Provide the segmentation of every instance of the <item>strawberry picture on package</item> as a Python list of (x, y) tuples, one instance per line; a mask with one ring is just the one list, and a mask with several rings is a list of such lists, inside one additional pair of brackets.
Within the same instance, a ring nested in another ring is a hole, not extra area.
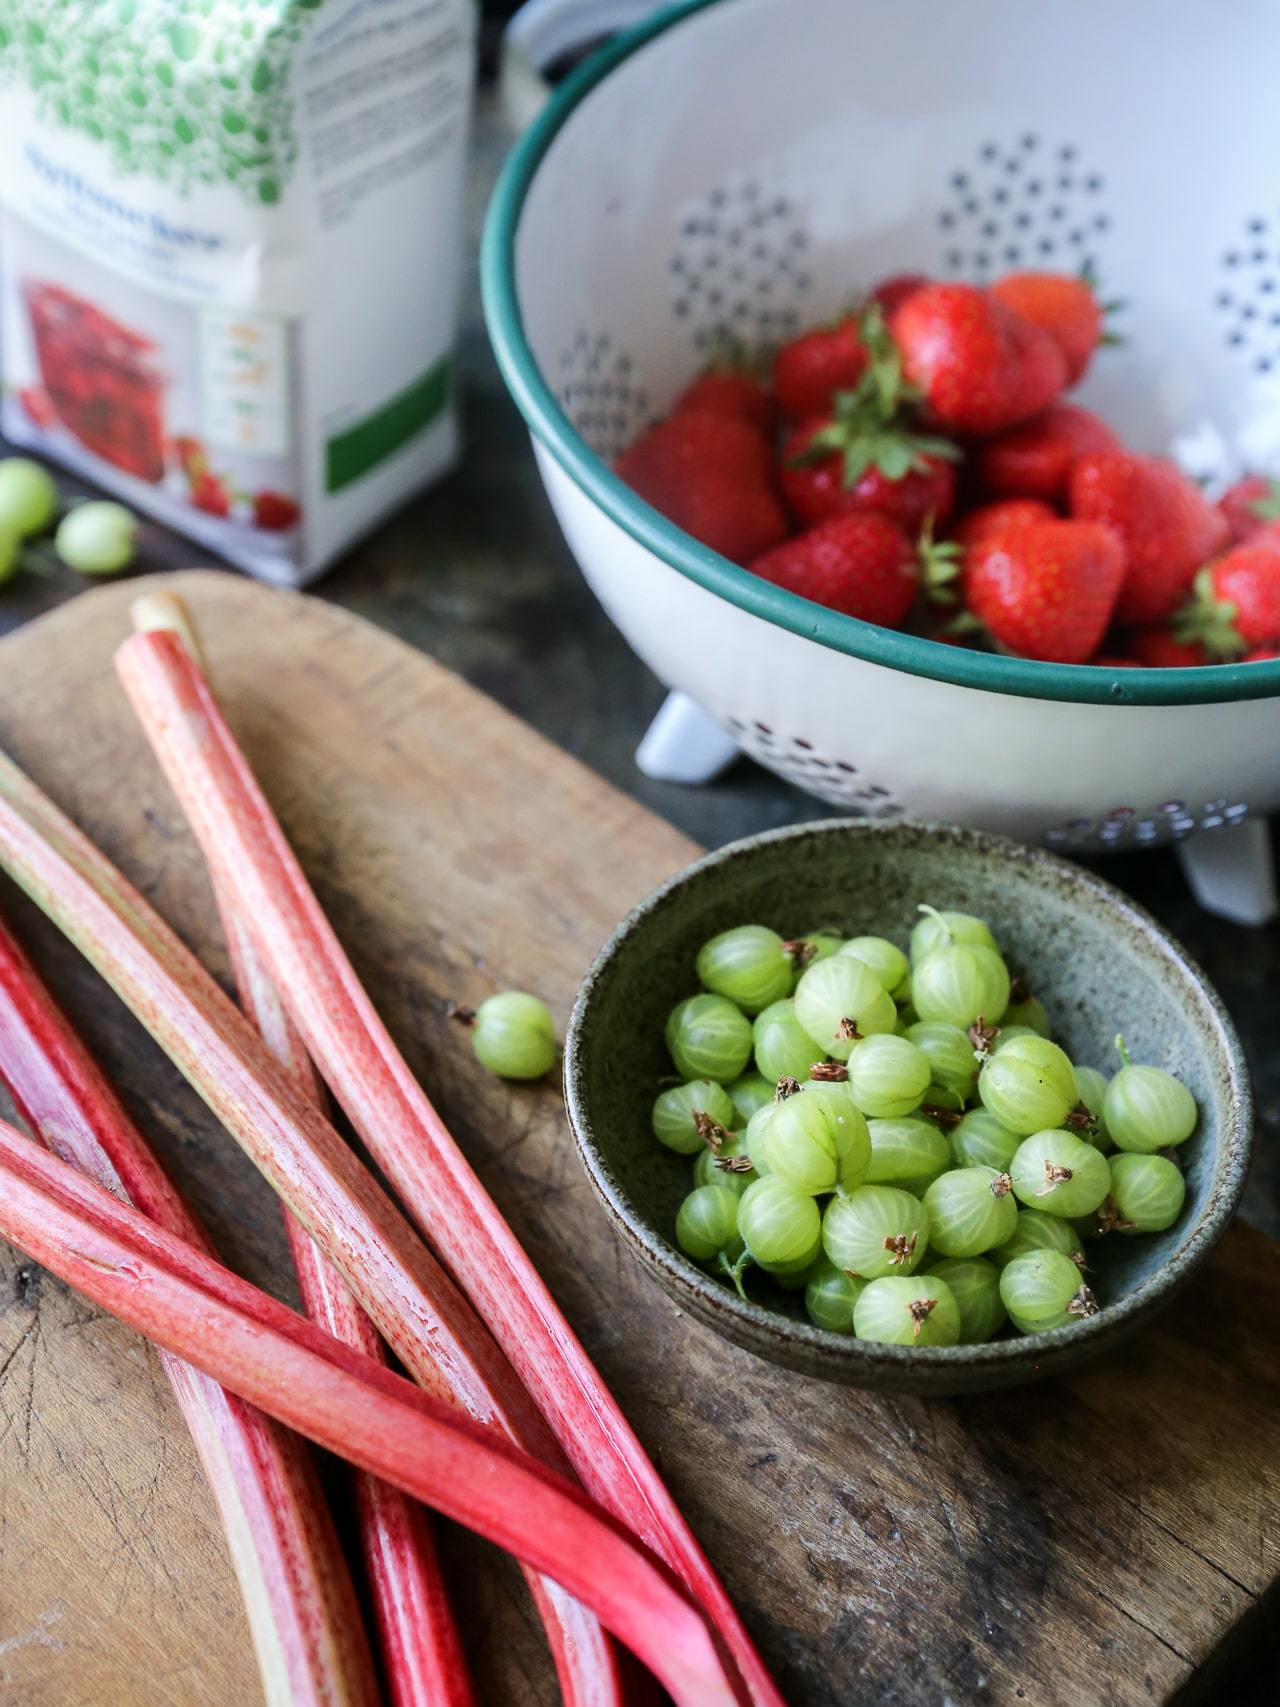
[(1122, 304), (1103, 300), (1092, 274), (1014, 271), (986, 285), (934, 279), (906, 269), (875, 282), (843, 311), (766, 351), (722, 353), (683, 387), (666, 418), (649, 425), (614, 462), (621, 479), (704, 545), (779, 587), (853, 619), (913, 631), (939, 643), (989, 649), (1046, 662), (1117, 669), (1197, 668), (1280, 655), (1280, 479), (1252, 472), (1220, 495), (1206, 492), (1172, 461), (1129, 444), (1106, 417), (1070, 394), (1107, 355), (1109, 314)]

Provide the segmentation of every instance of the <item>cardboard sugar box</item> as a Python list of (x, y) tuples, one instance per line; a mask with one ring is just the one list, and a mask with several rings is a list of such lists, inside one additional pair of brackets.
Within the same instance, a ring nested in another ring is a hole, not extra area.
[(470, 0), (0, 0), (0, 363), (4, 436), (57, 461), (267, 580), (295, 585), (314, 577), (351, 541), (450, 463), (457, 449), (451, 360), (460, 285), (463, 188), (477, 9)]

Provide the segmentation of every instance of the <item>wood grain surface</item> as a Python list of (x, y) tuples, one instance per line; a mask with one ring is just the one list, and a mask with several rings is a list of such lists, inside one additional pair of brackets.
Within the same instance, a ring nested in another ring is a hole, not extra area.
[[(421, 655), (336, 609), (218, 573), (182, 576), (232, 720), (353, 958), (406, 1053), (578, 1327), (741, 1604), (795, 1707), (1013, 1703), (1114, 1706), (1214, 1695), (1213, 1670), (1192, 1677), (1233, 1633), (1241, 1647), (1264, 1640), (1280, 1559), (1280, 1249), (1240, 1226), (1152, 1334), (1070, 1381), (964, 1401), (867, 1399), (771, 1369), (684, 1318), (617, 1245), (580, 1172), (555, 1087), (512, 1088), (481, 1073), (445, 1008), (511, 985), (539, 990), (563, 1021), (583, 968), (621, 912), (695, 853), (688, 842)], [(8, 1250), (0, 1252), (0, 1700), (8, 1707), (238, 1707), (258, 1699), (246, 1628), (209, 1498), (153, 1354)], [(174, 804), (133, 726), (109, 663), (133, 589), (102, 588), (0, 644), (0, 741), (127, 871), (221, 977), (226, 970), (202, 867)], [(234, 1266), (291, 1299), (275, 1203), (264, 1185), (107, 990), (27, 906), (5, 895), (5, 908)], [(450, 1530), (443, 1542), (483, 1700), (532, 1707), (555, 1701), (554, 1686), (518, 1574), (484, 1546)]]

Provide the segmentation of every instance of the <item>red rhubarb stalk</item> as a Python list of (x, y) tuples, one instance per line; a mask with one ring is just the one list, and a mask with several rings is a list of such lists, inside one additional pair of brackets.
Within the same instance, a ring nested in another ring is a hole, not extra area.
[(0, 1121), (0, 1236), (102, 1307), (296, 1431), (479, 1533), (563, 1585), (639, 1656), (682, 1707), (732, 1707), (737, 1698), (703, 1615), (671, 1572), (572, 1483), (391, 1371), (355, 1352), (140, 1214)]
[(535, 1399), (586, 1488), (672, 1566), (704, 1605), (727, 1644), (757, 1707), (780, 1707), (781, 1699), (726, 1592), (632, 1430), (543, 1281), (407, 1066), (356, 976), (198, 669), (173, 633), (135, 633), (116, 653), (119, 676), (204, 854), (215, 882), (248, 926), (313, 1060), (401, 1200), (455, 1275)]
[[(161, 1363), (193, 1437), (217, 1504), (243, 1597), (267, 1702), (273, 1707), (374, 1707), (379, 1697), (358, 1603), (307, 1447), (280, 1425), (172, 1353), (161, 1351)], [(207, 1255), (214, 1254), (205, 1235), (13, 937), (0, 922), (0, 1076), (28, 1127), (57, 1155)]]
[[(424, 1388), (455, 1403), (559, 1471), (568, 1463), (516, 1375), (451, 1279), (344, 1141), (271, 1055), (253, 1027), (180, 940), (94, 846), (7, 758), (0, 754), (0, 864), (68, 935), (144, 1024), (340, 1270), (392, 1349)], [(529, 1580), (563, 1684), (574, 1707), (616, 1707), (621, 1689), (615, 1655), (597, 1623), (555, 1583)]]
[[(361, 1545), (380, 1639), (388, 1688), (395, 1707), (475, 1707), (468, 1670), (442, 1577), (430, 1526), (423, 1509), (391, 1485), (357, 1471), (354, 1486)], [(323, 1108), (323, 1092), (306, 1052), (261, 964), (256, 948), (231, 909), (219, 908), (241, 1005), (268, 1047), (308, 1099)], [(283, 1218), (304, 1307), (310, 1318), (339, 1340), (375, 1360), (386, 1361), (382, 1340), (338, 1271), (324, 1257), (308, 1233), (286, 1207)]]

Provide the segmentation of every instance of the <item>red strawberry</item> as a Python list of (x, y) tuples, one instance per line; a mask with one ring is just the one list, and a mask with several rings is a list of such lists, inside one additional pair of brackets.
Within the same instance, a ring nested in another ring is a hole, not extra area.
[(1226, 520), (1233, 543), (1242, 543), (1268, 524), (1280, 520), (1280, 483), (1259, 474), (1244, 477), (1233, 485), (1220, 499), (1218, 507)]
[(905, 534), (884, 516), (868, 510), (837, 516), (757, 557), (749, 566), (760, 577), (814, 602), (861, 619), (891, 627), (901, 624), (911, 608), (920, 578), (916, 550)]
[(889, 317), (915, 292), (930, 282), (925, 275), (913, 273), (900, 273), (889, 276), (875, 285), (868, 294), (870, 300), (878, 303), (885, 317)]
[(831, 323), (810, 329), (780, 348), (773, 369), (773, 392), (778, 405), (787, 417), (798, 420), (822, 413), (830, 407), (833, 394), (856, 387), (867, 366), (868, 354), (861, 336), (858, 315), (851, 314)]
[(20, 403), (33, 424), (42, 428), (50, 428), (57, 419), (57, 413), (47, 392), (36, 386), (20, 388), (18, 395)]
[(1059, 519), (1051, 506), (1038, 498), (1004, 500), (980, 506), (969, 511), (956, 521), (951, 530), (951, 538), (967, 551), (980, 543), (1031, 523)]
[(926, 285), (913, 293), (893, 314), (889, 329), (900, 353), (906, 381), (918, 390), (934, 419), (946, 429), (963, 434), (986, 435), (1007, 430), (1041, 412), (1057, 397), (1065, 383), (1065, 360), (1051, 335), (978, 287), (955, 283)]
[(1270, 660), (1280, 658), (1280, 647), (1272, 646), (1251, 648), (1241, 661), (1250, 662)]
[(170, 451), (187, 477), (189, 483), (193, 482), (208, 469), (208, 459), (201, 440), (197, 437), (190, 435), (177, 435), (170, 442)]
[(1126, 643), (1132, 662), (1147, 667), (1159, 668), (1180, 667), (1196, 667), (1214, 662), (1200, 641), (1185, 641), (1178, 639), (1170, 629), (1162, 627), (1136, 629), (1128, 635)]
[(1074, 465), (1069, 485), (1070, 513), (1078, 519), (1103, 523), (1114, 529), (1123, 544), (1126, 562), (1125, 581), (1115, 610), (1118, 623), (1147, 627), (1165, 621), (1185, 596), (1199, 567), (1223, 548), (1227, 529), (1221, 514), (1206, 501), (1198, 489), (1171, 461), (1126, 454), (1100, 454), (1085, 456)]
[(771, 432), (773, 424), (773, 403), (764, 386), (750, 372), (732, 364), (718, 364), (710, 367), (692, 382), (679, 396), (672, 407), (672, 414), (709, 413), (741, 418), (763, 432)]
[(300, 513), (299, 506), (293, 498), (270, 489), (263, 489), (254, 496), (254, 521), (257, 528), (275, 531), (283, 531), (295, 526)]
[(1097, 650), (1107, 629), (1124, 574), (1123, 551), (1108, 528), (1085, 522), (1055, 520), (1031, 524), (978, 545), (967, 556), (965, 581), (968, 606), (999, 644), (1018, 655), (1051, 662), (1083, 663)]
[(211, 515), (226, 518), (230, 512), (230, 495), (222, 478), (204, 469), (197, 473), (191, 481), (191, 502), (199, 509)]
[(840, 415), (827, 413), (805, 422), (784, 441), (778, 476), (782, 495), (794, 517), (803, 526), (812, 526), (835, 515), (857, 510), (873, 510), (884, 514), (913, 536), (919, 533), (930, 516), (939, 527), (948, 519), (954, 506), (956, 478), (949, 460), (914, 443), (910, 435), (868, 426), (856, 418), (842, 422)]
[(983, 489), (995, 496), (1029, 496), (1057, 502), (1065, 501), (1072, 466), (1083, 454), (1123, 452), (1124, 445), (1100, 417), (1078, 406), (1058, 402), (1030, 422), (979, 446), (975, 465)]
[(991, 292), (1010, 307), (1051, 334), (1061, 349), (1067, 364), (1067, 386), (1073, 386), (1079, 381), (1103, 336), (1103, 309), (1088, 278), (1066, 274), (1026, 272), (1009, 274), (989, 287)]
[(767, 437), (741, 418), (693, 412), (673, 416), (651, 428), (616, 460), (616, 471), (638, 494), (702, 543), (742, 564), (786, 538), (789, 531), (786, 515), (772, 488), (772, 455)]
[(1175, 619), (1175, 631), (1182, 641), (1201, 643), (1211, 659), (1238, 658), (1253, 650), (1270, 648), (1280, 643), (1280, 552), (1273, 543), (1258, 544), (1251, 540), (1238, 545), (1196, 575), (1194, 594)]

